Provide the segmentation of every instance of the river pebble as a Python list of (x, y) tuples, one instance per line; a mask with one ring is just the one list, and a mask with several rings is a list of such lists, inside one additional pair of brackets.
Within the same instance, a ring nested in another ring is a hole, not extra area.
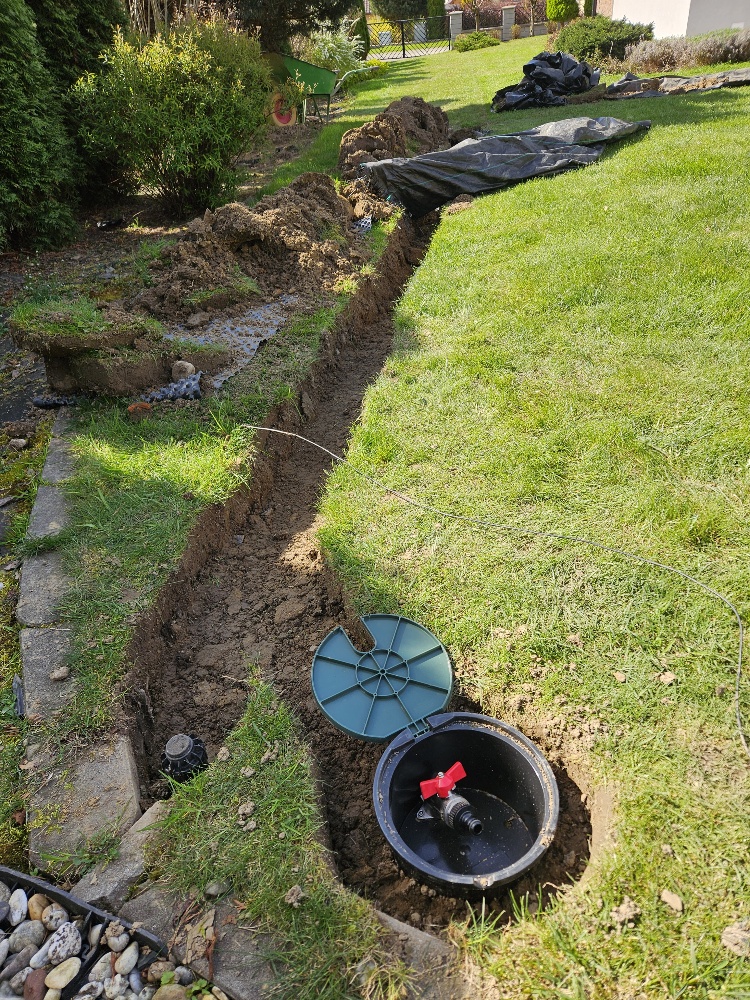
[(45, 979), (45, 984), (49, 988), (62, 990), (66, 986), (75, 978), (80, 970), (81, 964), (80, 958), (76, 957), (70, 957), (64, 961), (50, 972)]
[(60, 904), (52, 902), (43, 912), (41, 919), (45, 927), (49, 931), (55, 931), (70, 919), (66, 910)]
[(88, 941), (91, 948), (93, 949), (97, 948), (103, 932), (104, 926), (103, 924), (95, 924), (90, 929), (88, 933)]
[(78, 990), (74, 1000), (95, 1000), (103, 993), (103, 983), (99, 982), (89, 982)]
[(124, 995), (128, 988), (127, 978), (117, 973), (113, 978), (105, 979), (104, 984), (104, 996), (109, 1000), (113, 1000)]
[(112, 952), (122, 952), (126, 948), (130, 941), (129, 935), (123, 926), (118, 922), (113, 922), (106, 928), (105, 933), (106, 942)]
[(138, 969), (134, 968), (128, 975), (128, 980), (130, 988), (137, 996), (144, 989), (144, 984)]
[(11, 925), (16, 926), (25, 920), (28, 912), (28, 900), (25, 892), (19, 888), (12, 893), (8, 901), (10, 909), (9, 918)]
[(0, 881), (0, 901), (7, 902), (9, 901), (11, 895), (11, 891), (9, 887), (4, 883)]
[(48, 956), (51, 938), (49, 938), (33, 956), (30, 960), (29, 964), (32, 969), (39, 969), (48, 964)]
[(7, 958), (9, 951), (10, 947), (10, 943), (9, 938), (4, 938), (0, 943), (0, 967), (4, 963)]
[(19, 924), (10, 936), (9, 941), (9, 949), (11, 953), (18, 953), (30, 946), (34, 947), (35, 952), (43, 943), (46, 936), (46, 931), (43, 924), (38, 920), (26, 920)]
[(24, 985), (28, 977), (35, 971), (28, 967), (25, 967), (12, 978), (9, 983), (10, 987), (17, 996), (21, 996), (24, 991)]
[(44, 1000), (61, 1000), (61, 991), (56, 989), (48, 989), (44, 997)]
[(50, 963), (54, 965), (58, 965), (75, 955), (80, 953), (82, 944), (80, 932), (73, 923), (68, 922), (61, 925), (52, 935), (48, 955)]
[(7, 982), (15, 976), (17, 972), (29, 965), (30, 960), (37, 950), (35, 946), (29, 946), (22, 951), (10, 957), (0, 973), (0, 981)]
[(132, 941), (121, 953), (115, 964), (115, 972), (127, 976), (135, 967), (137, 963), (139, 955), (139, 947), (136, 941)]
[(23, 994), (24, 1000), (43, 1000), (46, 992), (45, 980), (46, 974), (45, 970), (41, 969), (32, 969), (27, 977), (24, 985)]
[(44, 910), (50, 905), (50, 901), (44, 894), (36, 893), (28, 899), (28, 913), (29, 919), (36, 921), (40, 921)]

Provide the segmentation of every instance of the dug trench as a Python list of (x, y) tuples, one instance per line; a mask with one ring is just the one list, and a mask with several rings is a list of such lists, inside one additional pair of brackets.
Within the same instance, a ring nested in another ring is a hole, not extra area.
[[(311, 654), (331, 629), (341, 624), (361, 648), (368, 648), (367, 639), (319, 545), (317, 504), (332, 460), (318, 450), (276, 435), (261, 435), (248, 489), (221, 508), (209, 509), (197, 526), (181, 564), (148, 622), (144, 622), (131, 652), (134, 667), (128, 680), (131, 736), (138, 757), (144, 807), (169, 793), (161, 772), (161, 753), (170, 736), (184, 731), (205, 740), (211, 760), (245, 709), (248, 663), (256, 664), (296, 714), (316, 762), (332, 855), (343, 882), (389, 914), (426, 930), (438, 929), (465, 910), (465, 903), (438, 895), (401, 874), (376, 823), (372, 801), (372, 778), (384, 746), (359, 742), (334, 729), (317, 706), (310, 687)], [(337, 453), (342, 453), (368, 385), (377, 377), (392, 347), (392, 305), (426, 248), (435, 222), (427, 221), (419, 228), (405, 218), (393, 233), (375, 277), (363, 282), (336, 326), (295, 404), (284, 404), (271, 414), (268, 425), (302, 433)], [(512, 888), (517, 897), (527, 894), (532, 912), (582, 873), (588, 859), (591, 825), (584, 794), (567, 771), (552, 738), (546, 746), (543, 732), (540, 747), (550, 756), (560, 790), (561, 813), (555, 842), (535, 870)], [(459, 692), (449, 708), (482, 711)], [(493, 903), (493, 910), (514, 911), (507, 894)]]

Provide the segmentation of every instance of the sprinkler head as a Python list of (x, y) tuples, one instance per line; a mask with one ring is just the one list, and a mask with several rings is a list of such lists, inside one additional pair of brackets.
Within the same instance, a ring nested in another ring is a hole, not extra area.
[(177, 782), (185, 782), (208, 766), (208, 758), (205, 745), (199, 738), (183, 734), (177, 734), (168, 741), (161, 758), (163, 772)]

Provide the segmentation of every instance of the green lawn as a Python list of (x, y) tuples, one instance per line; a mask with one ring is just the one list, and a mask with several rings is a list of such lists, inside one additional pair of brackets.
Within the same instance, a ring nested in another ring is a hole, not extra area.
[[(650, 133), (613, 147), (595, 167), (529, 182), (477, 201), (465, 212), (444, 218), (398, 309), (398, 347), (369, 396), (348, 450), (351, 461), (435, 507), (512, 526), (522, 534), (469, 526), (377, 494), (350, 470), (341, 467), (329, 482), (323, 505), (325, 545), (362, 611), (397, 611), (422, 621), (447, 643), (458, 667), (460, 687), (487, 712), (535, 732), (543, 725), (562, 736), (563, 751), (589, 790), (606, 785), (615, 795), (614, 842), (579, 884), (548, 911), (492, 936), (481, 957), (507, 997), (749, 997), (750, 965), (721, 947), (721, 929), (750, 913), (750, 769), (736, 732), (732, 696), (738, 630), (725, 606), (674, 576), (583, 545), (523, 536), (538, 529), (592, 538), (682, 568), (729, 595), (746, 616), (750, 607), (748, 506), (750, 502), (750, 214), (746, 168), (750, 158), (750, 92), (736, 90), (571, 109), (575, 113), (653, 119)], [(485, 103), (504, 80), (500, 65), (520, 43), (454, 58), (466, 68), (459, 85), (440, 76), (437, 57), (388, 77), (384, 93), (357, 96), (356, 106), (372, 114), (381, 103), (410, 91), (445, 104), (454, 124), (476, 122), (511, 131), (572, 114), (564, 108), (490, 116)], [(636, 927), (614, 934), (609, 914), (628, 894), (643, 910)], [(659, 899), (664, 888), (681, 896), (685, 912), (675, 913)], [(580, 738), (592, 722), (604, 724), (587, 743)], [(750, 684), (744, 682), (742, 707), (750, 718)], [(529, 706), (519, 709), (517, 696), (531, 692)], [(668, 671), (677, 679), (667, 686), (656, 675)]]

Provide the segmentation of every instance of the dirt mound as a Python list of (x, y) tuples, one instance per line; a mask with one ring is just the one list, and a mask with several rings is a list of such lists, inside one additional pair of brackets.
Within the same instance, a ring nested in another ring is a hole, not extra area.
[(364, 162), (394, 158), (436, 150), (448, 143), (449, 127), (447, 115), (438, 106), (432, 105), (417, 97), (406, 97), (392, 103), (384, 112), (376, 116), (372, 121), (345, 133), (341, 142), (338, 165), (343, 179), (353, 180), (357, 175), (359, 165)]
[(264, 197), (252, 209), (241, 203), (228, 204), (190, 223), (185, 238), (166, 250), (159, 265), (154, 286), (139, 293), (134, 303), (159, 316), (181, 319), (205, 307), (221, 308), (243, 300), (253, 294), (276, 294), (281, 283), (286, 291), (313, 295), (332, 290), (337, 281), (353, 273), (361, 263), (361, 254), (353, 246), (349, 226), (353, 213), (350, 203), (338, 194), (331, 178), (324, 174), (306, 173), (278, 192)]

